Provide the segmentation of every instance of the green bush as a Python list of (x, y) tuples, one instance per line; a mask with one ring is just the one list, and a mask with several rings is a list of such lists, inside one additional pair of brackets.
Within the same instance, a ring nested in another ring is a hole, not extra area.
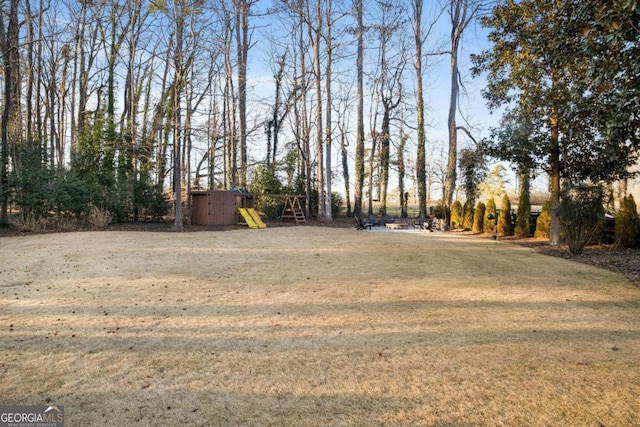
[[(134, 209), (134, 220), (137, 220), (138, 215), (142, 215), (144, 217), (149, 217), (153, 220), (157, 220), (168, 214), (171, 205), (167, 195), (160, 186), (139, 181), (139, 182), (135, 191), (135, 199), (138, 203)], [(136, 215), (135, 209), (137, 208), (142, 211)]]
[(471, 230), (473, 226), (473, 222), (474, 210), (471, 200), (467, 200), (464, 205), (463, 209), (463, 213), (462, 228), (466, 230)]
[(500, 214), (498, 219), (497, 230), (498, 234), (502, 236), (509, 236), (513, 234), (513, 223), (511, 215), (511, 206), (510, 199), (506, 193), (503, 197), (502, 201)]
[(547, 200), (542, 207), (540, 214), (537, 219), (536, 223), (536, 227), (534, 237), (539, 238), (549, 238), (551, 218), (550, 215), (550, 202), (551, 201)]
[(441, 203), (437, 205), (429, 208), (431, 212), (429, 212), (439, 219), (442, 219), (446, 217), (446, 210), (443, 204), (442, 205)]
[(484, 231), (484, 220), (486, 207), (484, 203), (478, 201), (474, 214), (474, 218), (472, 230), (480, 233)]
[(332, 218), (336, 218), (340, 217), (343, 202), (342, 198), (340, 194), (335, 192), (332, 192), (331, 202), (332, 212)]
[(49, 167), (43, 152), (38, 146), (29, 144), (20, 146), (17, 151), (17, 162), (20, 166), (18, 170), (13, 170), (10, 176), (10, 185), (13, 189), (13, 201), (20, 210), (22, 214), (22, 219), (30, 218), (34, 221), (47, 215), (50, 209), (50, 199), (55, 172)]
[(280, 218), (284, 207), (285, 201), (282, 197), (275, 197), (271, 195), (278, 195), (283, 193), (283, 187), (277, 176), (276, 171), (273, 165), (266, 166), (258, 165), (254, 172), (251, 187), (251, 192), (257, 195), (255, 199), (255, 208), (260, 211), (264, 212), (268, 218)]
[(603, 224), (604, 218), (603, 195), (603, 190), (601, 186), (590, 186), (581, 185), (577, 186), (569, 186), (563, 189), (561, 196), (560, 214), (561, 224), (571, 254), (581, 254), (587, 244), (591, 241)]
[(77, 218), (89, 212), (89, 205), (91, 198), (90, 191), (86, 181), (82, 179), (73, 171), (61, 173), (56, 177), (52, 194), (52, 207), (58, 215), (67, 214), (72, 214)]
[(621, 203), (620, 210), (615, 219), (615, 240), (618, 245), (629, 248), (635, 248), (639, 246), (640, 242), (639, 233), (640, 229), (639, 218), (636, 204), (632, 195), (630, 195), (622, 199)]
[(453, 204), (451, 211), (451, 215), (450, 224), (453, 229), (461, 228), (463, 224), (463, 207), (460, 201), (456, 200)]
[[(496, 224), (496, 207), (494, 199), (491, 198), (486, 201), (485, 213), (483, 219), (483, 230), (486, 232), (493, 232)], [(489, 215), (493, 217), (493, 219), (489, 219)]]
[(514, 236), (521, 238), (527, 237), (530, 235), (531, 223), (531, 206), (528, 197), (522, 197), (522, 195), (519, 199), (518, 210), (517, 209), (516, 221), (514, 231)]

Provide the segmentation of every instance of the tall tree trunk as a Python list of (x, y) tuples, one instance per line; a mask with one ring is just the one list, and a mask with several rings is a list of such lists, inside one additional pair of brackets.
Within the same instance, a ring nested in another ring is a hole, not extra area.
[(225, 0), (220, 0), (220, 4), (223, 14), (223, 41), (225, 78), (223, 92), (223, 133), (225, 141), (223, 149), (225, 188), (231, 188), (238, 185), (237, 166), (237, 159), (238, 143), (236, 123), (237, 99), (235, 95), (234, 74), (234, 69), (232, 61), (232, 53), (231, 48), (233, 40), (233, 29), (231, 13), (227, 9)]
[(246, 110), (247, 95), (246, 91), (247, 85), (247, 74), (248, 52), (250, 46), (248, 21), (250, 13), (251, 3), (246, 0), (235, 0), (236, 4), (236, 31), (237, 53), (237, 71), (238, 93), (238, 140), (240, 151), (240, 185), (245, 188), (247, 184), (247, 168), (248, 164), (247, 151), (247, 133)]
[(354, 216), (360, 216), (362, 212), (363, 199), (365, 151), (364, 120), (364, 90), (363, 79), (364, 42), (363, 5), (364, 0), (354, 0), (356, 3), (356, 15), (357, 25), (356, 29), (357, 45), (356, 74), (357, 72), (357, 113), (356, 136), (355, 163), (355, 180), (354, 203)]
[[(158, 142), (156, 161), (156, 182), (158, 191), (163, 191), (167, 169), (167, 155), (171, 126), (171, 122), (173, 115), (173, 106), (174, 89), (169, 82), (169, 71), (171, 64), (171, 49), (167, 49), (162, 76), (160, 92), (161, 96), (154, 109), (154, 117), (152, 122), (152, 126), (154, 137)], [(173, 45), (173, 34), (168, 43), (169, 47)]]
[(309, 27), (309, 31), (313, 31), (312, 42), (314, 77), (314, 83), (316, 95), (316, 109), (315, 114), (316, 136), (316, 186), (318, 194), (318, 221), (325, 221), (326, 214), (325, 193), (324, 159), (323, 156), (324, 151), (323, 147), (324, 143), (322, 130), (323, 128), (322, 86), (322, 77), (320, 52), (321, 34), (323, 26), (321, 8), (321, 0), (316, 0), (315, 4), (316, 24), (315, 28)]
[(372, 143), (371, 150), (369, 158), (368, 167), (368, 173), (369, 177), (368, 184), (368, 215), (373, 214), (373, 197), (374, 187), (375, 163), (377, 148), (377, 141), (379, 137), (378, 134), (374, 134), (372, 138)]
[(531, 170), (527, 165), (521, 164), (517, 168), (517, 173), (519, 185), (519, 197), (514, 236), (522, 238), (530, 236), (530, 225), (531, 209), (530, 198), (531, 176)]
[(458, 61), (459, 47), (463, 32), (469, 24), (476, 16), (482, 4), (471, 0), (450, 0), (449, 11), (451, 23), (450, 81), (451, 79), (450, 100), (448, 118), (449, 147), (448, 154), (447, 171), (444, 186), (444, 198), (445, 212), (448, 222), (456, 185), (457, 173), (457, 131), (456, 118), (457, 104), (459, 93), (459, 78)]
[(332, 149), (332, 93), (331, 89), (332, 69), (332, 51), (333, 47), (332, 42), (332, 0), (326, 0), (326, 35), (325, 39), (326, 63), (325, 87), (326, 105), (325, 110), (326, 118), (325, 133), (326, 137), (325, 146), (325, 163), (326, 167), (325, 175), (326, 183), (325, 206), (325, 222), (329, 223), (333, 221), (332, 214)]
[(384, 107), (380, 137), (380, 209), (383, 214), (387, 215), (387, 197), (389, 177), (390, 155), (390, 141), (391, 137), (390, 132), (390, 108), (384, 100), (383, 103), (383, 109)]
[(550, 171), (549, 177), (550, 181), (550, 226), (549, 241), (550, 245), (560, 245), (561, 226), (560, 219), (560, 175), (561, 171), (560, 160), (560, 149), (559, 132), (557, 114), (554, 109), (551, 114), (549, 119), (551, 144), (550, 157), (549, 159)]
[(65, 122), (66, 116), (67, 83), (69, 63), (71, 59), (70, 56), (71, 56), (69, 46), (65, 44), (62, 49), (62, 71), (60, 85), (58, 92), (58, 125), (59, 133), (56, 140), (56, 147), (57, 167), (61, 172), (65, 166), (65, 145), (66, 138), (65, 136), (67, 127)]
[(340, 149), (342, 165), (344, 187), (345, 193), (346, 214), (349, 218), (352, 214), (350, 195), (350, 185), (349, 162), (349, 157), (347, 147), (347, 131), (346, 126), (341, 128), (340, 136), (341, 140)]
[[(10, 146), (17, 147), (21, 140), (21, 128), (22, 124), (20, 110), (20, 65), (18, 8), (19, 0), (10, 0), (8, 22), (5, 28), (5, 14), (0, 10), (0, 46), (2, 50), (2, 55), (4, 70), (4, 106), (0, 128), (1, 136), (0, 177), (1, 220), (6, 223), (8, 216), (8, 204), (9, 186), (8, 177), (9, 155)], [(14, 159), (14, 170), (19, 172)]]
[(36, 43), (34, 32), (33, 18), (31, 8), (30, 0), (24, 0), (25, 6), (27, 33), (27, 38), (26, 42), (27, 52), (25, 57), (26, 63), (26, 79), (25, 116), (26, 121), (25, 125), (26, 135), (26, 141), (30, 144), (34, 142), (33, 130), (33, 119), (34, 115), (33, 110), (33, 97), (35, 82), (35, 69), (34, 46)]
[(173, 131), (173, 180), (174, 202), (174, 222), (173, 229), (182, 232), (184, 228), (183, 221), (182, 196), (182, 162), (181, 153), (184, 134), (182, 128), (181, 101), (183, 90), (184, 74), (184, 43), (185, 21), (186, 7), (181, 0), (174, 3), (174, 13), (173, 17), (174, 21), (175, 47), (173, 56), (174, 70), (174, 74), (173, 121), (172, 125)]
[[(73, 142), (71, 149), (71, 157), (74, 161), (78, 153), (78, 144), (79, 138), (85, 133), (85, 129), (89, 113), (87, 107), (89, 100), (89, 92), (90, 76), (92, 71), (96, 56), (97, 49), (95, 45), (98, 39), (98, 25), (89, 28), (90, 33), (86, 35), (88, 23), (89, 7), (86, 2), (82, 2), (78, 25), (77, 32), (74, 38), (76, 42), (77, 64), (78, 70), (77, 95), (78, 103), (76, 111), (77, 116), (76, 120), (77, 124), (77, 129), (74, 136), (72, 136)], [(88, 40), (90, 47), (85, 45)]]
[[(408, 193), (405, 192), (404, 180), (405, 178), (405, 168), (404, 153), (406, 141), (408, 137), (404, 134), (404, 130), (402, 125), (401, 125), (399, 141), (397, 152), (398, 180), (398, 185), (399, 195), (401, 206), (401, 218), (408, 218)], [(404, 119), (400, 122), (403, 123)]]
[(447, 222), (449, 221), (449, 215), (451, 211), (457, 178), (457, 134), (456, 115), (458, 94), (459, 90), (458, 75), (458, 51), (459, 37), (456, 37), (455, 31), (452, 31), (452, 44), (450, 70), (451, 74), (450, 77), (451, 84), (449, 109), (447, 122), (449, 139), (448, 150), (447, 172), (446, 176), (444, 189), (445, 195), (444, 205)]
[(422, 58), (422, 48), (423, 44), (422, 33), (422, 20), (423, 0), (413, 0), (412, 5), (413, 6), (415, 50), (415, 59), (414, 63), (416, 75), (417, 139), (416, 174), (418, 198), (418, 215), (422, 217), (427, 215), (426, 153), (426, 138), (424, 116), (424, 106)]
[(311, 194), (312, 184), (311, 142), (309, 113), (307, 103), (308, 87), (306, 58), (305, 29), (305, 15), (304, 8), (307, 3), (307, 0), (298, 0), (297, 13), (299, 14), (298, 31), (298, 50), (299, 64), (298, 77), (300, 89), (300, 114), (296, 115), (299, 121), (301, 146), (299, 150), (301, 152), (303, 173), (304, 177), (305, 205), (305, 213), (307, 218), (311, 218), (312, 214)]

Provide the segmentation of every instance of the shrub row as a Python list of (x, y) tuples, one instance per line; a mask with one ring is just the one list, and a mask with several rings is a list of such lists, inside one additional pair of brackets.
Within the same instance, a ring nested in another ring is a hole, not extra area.
[[(561, 193), (561, 202), (559, 210), (562, 233), (561, 237), (568, 244), (570, 252), (576, 254), (582, 253), (584, 247), (588, 244), (614, 240), (617, 245), (628, 248), (640, 248), (640, 219), (634, 198), (630, 194), (622, 199), (612, 234), (605, 227), (605, 211), (603, 207), (603, 189), (599, 186), (583, 186), (566, 186)], [(514, 217), (510, 214), (506, 215), (502, 213), (511, 212), (510, 199), (505, 195), (502, 200), (500, 212), (496, 212), (495, 202), (491, 198), (485, 203), (480, 202), (472, 209), (470, 203), (463, 204), (459, 201), (454, 202), (451, 212), (451, 227), (457, 229), (467, 229), (476, 232), (494, 232), (501, 237), (515, 234), (518, 238), (529, 236), (529, 228), (530, 214), (525, 218), (520, 218), (526, 211), (520, 212)], [(549, 238), (551, 220), (549, 200), (544, 204), (535, 224), (534, 236), (538, 238)]]

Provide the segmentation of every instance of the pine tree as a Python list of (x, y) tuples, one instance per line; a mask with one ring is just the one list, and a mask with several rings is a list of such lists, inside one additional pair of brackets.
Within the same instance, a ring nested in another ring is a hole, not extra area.
[(473, 222), (474, 210), (471, 200), (467, 200), (464, 205), (463, 209), (463, 213), (462, 228), (466, 230), (471, 230), (473, 226)]
[(538, 217), (536, 223), (536, 227), (534, 237), (539, 238), (549, 238), (550, 225), (551, 221), (550, 214), (550, 201), (546, 201), (543, 206), (539, 216)]
[(451, 227), (454, 229), (462, 227), (463, 219), (463, 207), (460, 201), (456, 200), (453, 204), (451, 212), (451, 221), (450, 219)]
[(504, 236), (509, 236), (513, 234), (513, 223), (511, 215), (511, 205), (509, 197), (505, 194), (502, 200), (501, 210), (498, 221), (497, 230), (499, 235)]
[(484, 230), (484, 220), (486, 207), (484, 203), (478, 201), (474, 214), (472, 231), (482, 233)]
[[(494, 228), (496, 224), (495, 222), (496, 214), (496, 205), (494, 199), (490, 197), (486, 203), (485, 212), (483, 220), (483, 230), (486, 232), (493, 232)], [(489, 217), (490, 216), (494, 219), (490, 219)]]

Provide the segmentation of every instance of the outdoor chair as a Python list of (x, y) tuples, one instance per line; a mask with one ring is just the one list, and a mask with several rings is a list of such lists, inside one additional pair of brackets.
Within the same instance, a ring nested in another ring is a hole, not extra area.
[(354, 228), (358, 230), (363, 230), (366, 228), (371, 229), (371, 224), (367, 222), (366, 224), (360, 217), (357, 216), (355, 217), (356, 225)]
[(434, 231), (432, 227), (430, 219), (428, 219), (423, 216), (419, 217), (414, 223), (414, 228), (420, 231), (423, 230), (432, 232)]

